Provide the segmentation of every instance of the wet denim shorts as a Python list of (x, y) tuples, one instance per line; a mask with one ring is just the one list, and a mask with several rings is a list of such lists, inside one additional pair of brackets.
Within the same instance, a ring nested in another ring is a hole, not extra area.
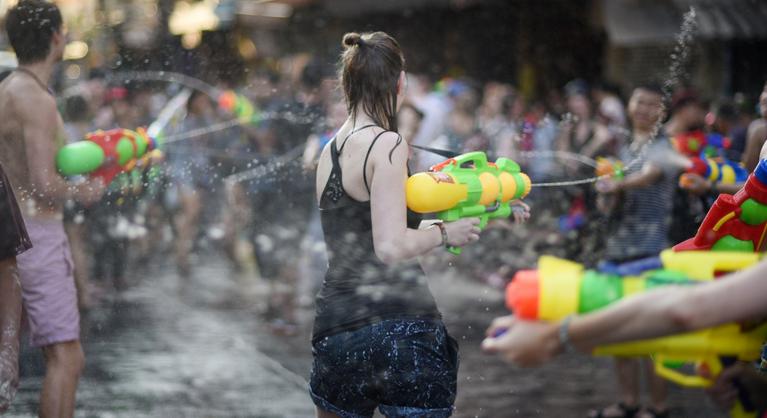
[(313, 345), (314, 362), (310, 382), (311, 395), (315, 404), (320, 408), (345, 418), (371, 417), (377, 407), (388, 418), (423, 417), (449, 417), (452, 413), (456, 395), (458, 362), (458, 346), (441, 321), (425, 320), (397, 319), (387, 320), (351, 331), (340, 333), (317, 340)]

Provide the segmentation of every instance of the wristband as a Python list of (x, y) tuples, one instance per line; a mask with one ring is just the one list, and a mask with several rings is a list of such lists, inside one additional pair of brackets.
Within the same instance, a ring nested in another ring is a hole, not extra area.
[(442, 241), (440, 246), (445, 246), (445, 248), (448, 244), (448, 238), (446, 229), (443, 223), (441, 222), (436, 222), (432, 225), (435, 225), (439, 228), (441, 233)]
[(560, 344), (563, 348), (566, 354), (575, 353), (578, 351), (574, 346), (570, 340), (569, 333), (569, 327), (570, 323), (573, 318), (573, 315), (569, 315), (564, 318), (560, 325), (558, 335)]

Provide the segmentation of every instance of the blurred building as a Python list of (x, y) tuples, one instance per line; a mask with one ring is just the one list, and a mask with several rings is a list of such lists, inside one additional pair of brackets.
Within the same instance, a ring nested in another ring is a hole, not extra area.
[[(251, 69), (277, 66), (281, 57), (297, 54), (309, 54), (332, 66), (340, 51), (340, 39), (345, 32), (383, 30), (397, 37), (405, 51), (409, 71), (430, 75), (435, 80), (445, 76), (469, 76), (479, 81), (496, 80), (514, 82), (527, 97), (540, 96), (574, 78), (611, 82), (626, 90), (640, 81), (665, 81), (683, 14), (694, 7), (697, 23), (686, 72), (680, 78), (701, 89), (711, 99), (739, 91), (754, 94), (762, 88), (767, 72), (767, 0), (315, 0), (56, 0), (64, 13), (73, 43), (63, 73), (72, 80), (87, 75), (87, 68), (103, 66), (115, 69), (159, 69), (185, 72), (210, 81), (242, 82)], [(0, 0), (0, 19), (10, 5), (17, 0)], [(0, 36), (0, 48), (9, 49), (3, 32)]]
[(767, 77), (767, 56), (763, 53), (767, 48), (767, 2), (758, 0), (603, 0), (595, 5), (599, 21), (603, 23), (608, 41), (605, 51), (605, 68), (604, 77), (618, 82), (625, 87), (647, 80), (663, 80), (667, 75), (670, 59), (684, 14), (694, 8), (695, 29), (691, 46), (688, 80), (709, 97), (714, 98), (740, 91), (758, 95)]

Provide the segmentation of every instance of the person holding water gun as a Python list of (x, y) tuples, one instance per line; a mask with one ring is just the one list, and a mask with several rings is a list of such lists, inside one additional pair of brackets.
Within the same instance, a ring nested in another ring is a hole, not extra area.
[(84, 364), (84, 356), (80, 341), (80, 321), (69, 246), (62, 222), (63, 203), (70, 198), (87, 205), (97, 201), (106, 190), (102, 179), (90, 179), (78, 184), (68, 183), (56, 170), (56, 153), (63, 145), (64, 128), (54, 95), (48, 87), (56, 66), (62, 60), (66, 39), (61, 13), (55, 4), (39, 0), (25, 0), (10, 8), (5, 18), (5, 26), (9, 39), (20, 64), (0, 85), (0, 160), (19, 200), (21, 212), (33, 247), (17, 257), (18, 274), (22, 292), (23, 306), (29, 319), (32, 346), (41, 348), (45, 358), (46, 372), (40, 395), (39, 415), (45, 417), (73, 416), (77, 386)]
[[(767, 315), (767, 306), (763, 303), (767, 294), (767, 282), (763, 279), (767, 271), (767, 261), (761, 261), (756, 265), (713, 281), (693, 286), (668, 286), (647, 291), (637, 296), (626, 298), (598, 311), (576, 316), (569, 316), (564, 320), (544, 323), (521, 320), (513, 316), (497, 318), (487, 331), (487, 338), (483, 343), (483, 350), (492, 353), (500, 353), (510, 362), (525, 366), (535, 366), (568, 349), (576, 348), (590, 353), (594, 348), (608, 344), (640, 340), (678, 334), (736, 322), (764, 320)], [(762, 349), (759, 371), (743, 362), (737, 362), (723, 369), (708, 390), (711, 397), (724, 408), (731, 409), (744, 390), (756, 410), (767, 411), (767, 376), (767, 344)], [(682, 251), (716, 249), (720, 242), (729, 242), (725, 224), (738, 221), (732, 219), (724, 222), (718, 230), (702, 226), (696, 237), (674, 247)], [(751, 234), (761, 242), (754, 245), (754, 250), (761, 249), (763, 236), (755, 229)], [(758, 193), (761, 188), (747, 183), (746, 194)], [(761, 158), (767, 157), (767, 145), (761, 150)], [(758, 182), (765, 174), (755, 173), (754, 181)]]
[[(486, 352), (499, 354), (508, 362), (527, 367), (540, 365), (567, 351), (591, 352), (598, 346), (667, 336), (700, 330), (734, 322), (762, 320), (767, 316), (767, 306), (764, 302), (767, 297), (767, 261), (762, 261), (756, 265), (721, 278), (692, 286), (664, 286), (624, 299), (603, 309), (583, 315), (572, 316), (560, 321), (551, 322), (525, 321), (512, 316), (496, 318), (488, 329), (482, 347)], [(736, 399), (735, 379), (739, 379), (742, 385), (752, 394), (751, 399), (758, 409), (766, 410), (767, 378), (757, 373), (755, 368), (739, 363), (722, 371), (709, 391), (710, 395), (723, 406), (729, 408)], [(767, 357), (763, 351), (762, 364), (767, 364)]]
[(402, 103), (406, 87), (404, 56), (396, 40), (384, 32), (348, 33), (343, 37), (340, 77), (349, 116), (320, 155), (316, 176), (317, 198), (330, 263), (323, 285), (316, 299), (316, 313), (312, 341), (314, 362), (310, 380), (311, 396), (317, 408), (317, 417), (372, 416), (377, 407), (387, 416), (414, 417), (445, 417), (451, 415), (457, 391), (458, 344), (448, 333), (427, 283), (427, 279), (416, 258), (436, 248), (448, 246), (463, 246), (479, 240), (479, 218), (468, 217), (419, 229), (421, 217), (407, 209), (406, 196), (408, 145), (397, 132), (397, 111)]
[[(619, 152), (619, 157), (627, 164), (625, 175), (603, 178), (596, 184), (598, 207), (617, 221), (608, 235), (604, 262), (619, 264), (655, 255), (667, 247), (668, 221), (672, 211), (671, 202), (679, 171), (666, 158), (673, 152), (667, 138), (661, 135), (652, 136), (662, 115), (662, 93), (658, 87), (650, 85), (635, 87), (628, 104), (628, 114), (632, 129), (629, 140)], [(590, 417), (625, 417), (634, 416), (640, 411), (639, 400), (639, 361), (632, 359), (616, 358), (615, 362), (621, 397), (621, 402), (590, 413)], [(666, 417), (666, 382), (650, 372), (650, 387), (652, 407), (647, 409), (647, 416)]]

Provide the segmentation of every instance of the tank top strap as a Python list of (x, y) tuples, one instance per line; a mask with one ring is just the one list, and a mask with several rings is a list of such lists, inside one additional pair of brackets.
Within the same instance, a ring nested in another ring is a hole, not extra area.
[(337, 147), (337, 137), (333, 137), (330, 142), (330, 151), (332, 166), (332, 170), (340, 169), (339, 158), (339, 151)]
[[(364, 184), (369, 195), (370, 193), (370, 189), (367, 177), (366, 169), (370, 154), (374, 146), (377, 141), (384, 133), (389, 132), (394, 132), (385, 130), (376, 135), (371, 143), (364, 160), (363, 167), (363, 176)], [(401, 136), (397, 134), (399, 138), (398, 145), (401, 140)]]
[(337, 154), (340, 154), (343, 150), (350, 137), (356, 133), (368, 128), (377, 126), (374, 124), (369, 124), (358, 128), (354, 129), (344, 138), (343, 142), (340, 147), (341, 148), (337, 148)]

